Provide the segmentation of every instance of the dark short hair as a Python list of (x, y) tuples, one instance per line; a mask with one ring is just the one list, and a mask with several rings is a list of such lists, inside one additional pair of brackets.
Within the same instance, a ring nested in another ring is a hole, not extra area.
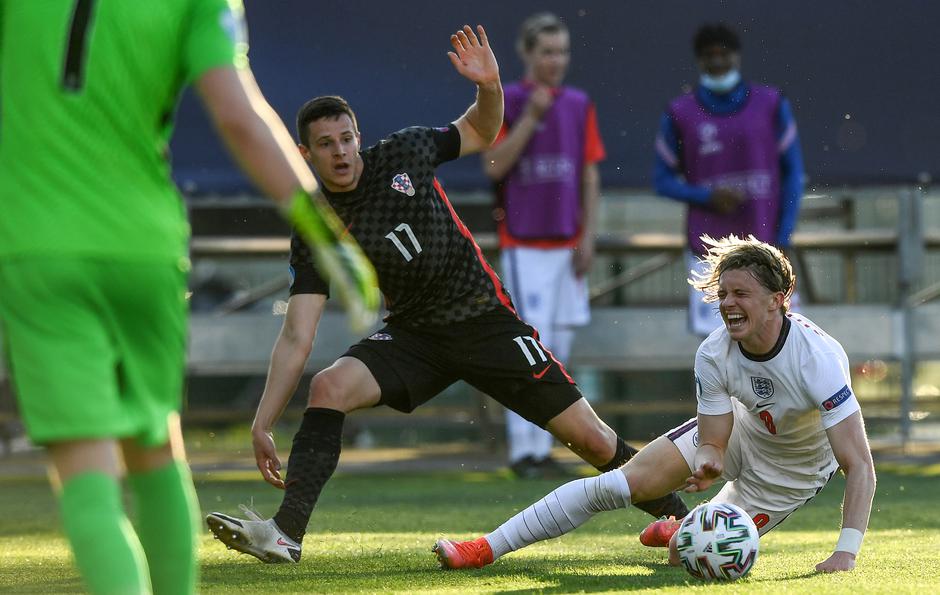
[(517, 41), (517, 49), (521, 52), (530, 52), (535, 46), (539, 35), (543, 33), (550, 33), (567, 32), (568, 28), (561, 18), (554, 14), (549, 12), (542, 12), (531, 15), (524, 20), (520, 27), (519, 34)]
[(339, 96), (320, 96), (306, 102), (298, 111), (296, 119), (297, 132), (301, 145), (308, 146), (309, 139), (309, 124), (319, 119), (328, 118), (336, 119), (344, 114), (349, 116), (352, 122), (354, 130), (358, 133), (358, 124), (354, 112), (345, 99)]
[(720, 22), (719, 23), (705, 24), (700, 27), (695, 34), (693, 40), (693, 49), (696, 57), (701, 56), (705, 49), (715, 45), (719, 45), (724, 47), (731, 51), (736, 52), (740, 51), (740, 40), (736, 32), (725, 24)]
[(778, 248), (758, 240), (752, 235), (742, 239), (733, 235), (717, 240), (704, 234), (701, 238), (707, 248), (707, 254), (700, 259), (706, 265), (704, 273), (694, 272), (688, 281), (691, 285), (705, 294), (703, 300), (708, 303), (719, 301), (718, 294), (720, 277), (725, 271), (742, 269), (746, 270), (766, 289), (772, 293), (780, 292), (784, 294), (783, 312), (788, 311), (790, 299), (795, 289), (796, 277), (788, 259)]

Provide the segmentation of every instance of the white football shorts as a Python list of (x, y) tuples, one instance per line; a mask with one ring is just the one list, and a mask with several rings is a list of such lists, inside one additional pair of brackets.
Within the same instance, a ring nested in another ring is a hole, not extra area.
[[(737, 430), (744, 424), (735, 423), (725, 454), (722, 478), (727, 482), (711, 501), (734, 504), (742, 508), (751, 516), (762, 535), (783, 522), (788, 516), (808, 502), (822, 489), (838, 468), (838, 464), (834, 458), (829, 466), (819, 472), (823, 482), (810, 483), (803, 482), (801, 487), (791, 475), (785, 478), (770, 471), (756, 457), (756, 449), (750, 446), (746, 432)], [(691, 472), (699, 439), (697, 420), (693, 418), (665, 434), (677, 447), (688, 465)]]

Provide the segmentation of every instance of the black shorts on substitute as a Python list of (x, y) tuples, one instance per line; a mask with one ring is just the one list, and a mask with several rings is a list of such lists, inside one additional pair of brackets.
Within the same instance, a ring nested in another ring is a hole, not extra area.
[(499, 308), (473, 319), (444, 326), (424, 326), (417, 328), (391, 322), (385, 327), (351, 347), (344, 355), (358, 359), (368, 367), (381, 389), (380, 404), (408, 413), (429, 400), (458, 380), (463, 380), (540, 427), (544, 427), (553, 418), (583, 396), (565, 369), (540, 342), (534, 329), (508, 310)]

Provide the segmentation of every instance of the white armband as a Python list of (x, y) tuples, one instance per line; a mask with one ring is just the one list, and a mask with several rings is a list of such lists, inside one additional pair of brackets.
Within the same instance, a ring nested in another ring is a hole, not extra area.
[(863, 533), (857, 529), (851, 528), (843, 528), (835, 548), (835, 551), (847, 552), (855, 555), (859, 552), (863, 539)]

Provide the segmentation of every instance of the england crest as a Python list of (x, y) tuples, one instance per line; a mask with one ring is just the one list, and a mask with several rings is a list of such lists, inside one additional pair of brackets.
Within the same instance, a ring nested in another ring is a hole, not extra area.
[(751, 377), (752, 389), (759, 399), (766, 399), (772, 397), (774, 393), (774, 387), (772, 382), (769, 378), (755, 377)]
[(415, 195), (415, 189), (407, 173), (401, 173), (395, 175), (392, 182), (391, 187), (397, 191), (407, 195), (407, 196), (411, 197)]

